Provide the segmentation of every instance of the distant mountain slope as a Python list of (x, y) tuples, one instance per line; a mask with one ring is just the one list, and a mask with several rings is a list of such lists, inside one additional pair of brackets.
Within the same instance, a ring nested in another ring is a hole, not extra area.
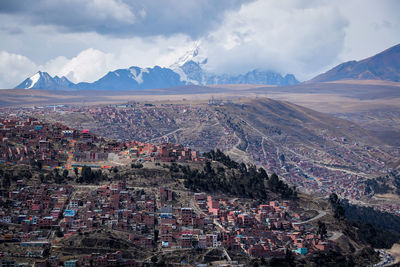
[(198, 47), (183, 56), (174, 64), (168, 68), (164, 68), (157, 66), (150, 68), (131, 67), (126, 69), (120, 69), (108, 72), (105, 76), (92, 83), (84, 82), (74, 84), (64, 77), (60, 78), (56, 76), (54, 78), (45, 72), (39, 72), (18, 85), (15, 89), (68, 89), (77, 90), (81, 89), (108, 90), (130, 90), (149, 89), (166, 88), (187, 85), (235, 84), (253, 84), (276, 85), (282, 86), (287, 85), (293, 85), (299, 83), (293, 74), (282, 75), (274, 72), (261, 70), (253, 70), (243, 74), (235, 75), (223, 74), (219, 75), (207, 72), (204, 67), (207, 63), (207, 59), (199, 55)]
[(280, 75), (280, 74), (268, 71), (254, 70), (244, 74), (240, 74), (235, 76), (225, 75), (217, 76), (217, 75), (209, 77), (206, 84), (208, 85), (217, 84), (253, 84), (274, 85), (285, 86), (290, 85), (294, 85), (299, 83), (293, 74), (288, 74), (284, 76)]
[(156, 66), (153, 68), (147, 68), (131, 67), (127, 69), (121, 69), (110, 72), (98, 80), (92, 83), (78, 83), (73, 87), (77, 89), (95, 89), (118, 90), (143, 89), (164, 88), (176, 86), (185, 85), (178, 74), (167, 68), (163, 68)]
[(389, 81), (400, 82), (400, 43), (376, 55), (360, 61), (351, 61), (343, 63), (326, 72), (315, 77), (309, 82), (327, 82), (347, 79), (364, 80), (385, 80)]

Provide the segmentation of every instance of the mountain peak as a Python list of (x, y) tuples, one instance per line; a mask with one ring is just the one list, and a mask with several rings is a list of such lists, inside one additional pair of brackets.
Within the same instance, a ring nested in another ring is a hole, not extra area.
[(33, 89), (40, 79), (43, 77), (44, 73), (45, 72), (39, 71), (30, 77), (24, 80), (22, 83), (15, 87), (15, 89)]
[(68, 80), (65, 76), (60, 77), (56, 76), (54, 78), (46, 72), (43, 72), (39, 70), (37, 73), (30, 77), (24, 80), (22, 83), (15, 87), (15, 89), (67, 89), (69, 88), (74, 84)]
[(189, 62), (193, 62), (199, 64), (199, 65), (206, 64), (207, 62), (207, 58), (201, 54), (201, 49), (199, 43), (195, 43), (193, 48), (189, 50), (174, 63), (169, 67), (173, 70), (175, 70)]

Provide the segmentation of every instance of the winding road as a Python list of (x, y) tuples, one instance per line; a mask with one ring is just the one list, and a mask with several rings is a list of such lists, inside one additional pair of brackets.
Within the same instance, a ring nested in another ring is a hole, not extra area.
[(327, 213), (325, 211), (321, 210), (317, 210), (318, 213), (320, 213), (316, 216), (310, 219), (304, 221), (298, 222), (302, 224), (304, 223), (308, 223), (316, 220), (326, 215)]

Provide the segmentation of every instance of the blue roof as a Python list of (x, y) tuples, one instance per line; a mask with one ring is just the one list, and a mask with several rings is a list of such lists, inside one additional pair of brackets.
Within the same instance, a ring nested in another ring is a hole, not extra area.
[(75, 210), (65, 210), (64, 215), (64, 216), (69, 217), (73, 217), (75, 214)]
[(302, 255), (307, 254), (307, 248), (301, 247), (302, 248), (298, 248), (297, 247), (296, 252)]

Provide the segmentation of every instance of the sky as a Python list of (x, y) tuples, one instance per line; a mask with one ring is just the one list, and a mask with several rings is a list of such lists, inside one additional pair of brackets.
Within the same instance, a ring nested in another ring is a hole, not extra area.
[(206, 67), (209, 72), (237, 74), (255, 69), (270, 70), (283, 74), (292, 73), (302, 82), (344, 61), (359, 60), (376, 54), (400, 42), (400, 1), (394, 0), (240, 0), (60, 0), (0, 0), (0, 88), (12, 88), (38, 71), (47, 71), (52, 75), (65, 76), (74, 82), (93, 82), (112, 70), (133, 66), (146, 67), (158, 66), (169, 67), (188, 51), (198, 46), (201, 55), (208, 58)]

